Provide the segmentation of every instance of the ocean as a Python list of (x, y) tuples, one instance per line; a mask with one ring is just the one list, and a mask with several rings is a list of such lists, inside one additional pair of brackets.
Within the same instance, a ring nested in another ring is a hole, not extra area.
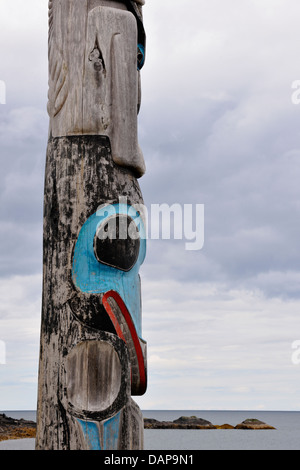
[[(175, 410), (171, 411), (153, 410), (146, 410), (142, 412), (145, 418), (153, 418), (166, 421), (171, 421), (182, 416), (196, 416), (207, 420), (216, 425), (229, 424), (234, 426), (249, 418), (256, 418), (276, 428), (276, 430), (190, 430), (145, 430), (145, 450), (179, 451), (186, 450), (300, 450), (300, 412), (286, 411), (223, 411)], [(34, 450), (34, 438), (14, 441), (6, 441), (0, 442), (0, 450)], [(36, 420), (36, 411), (2, 411), (8, 416), (19, 419)]]

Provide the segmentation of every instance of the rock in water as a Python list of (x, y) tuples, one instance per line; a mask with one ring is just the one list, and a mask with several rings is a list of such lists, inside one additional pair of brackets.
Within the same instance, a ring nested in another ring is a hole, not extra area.
[(144, 428), (147, 429), (216, 429), (216, 427), (210, 422), (206, 420), (194, 416), (190, 417), (181, 417), (173, 421), (159, 421), (154, 419), (150, 419), (144, 418)]
[(233, 426), (229, 424), (226, 423), (222, 425), (216, 425), (216, 428), (222, 430), (230, 430), (235, 429), (234, 426)]
[(257, 419), (246, 419), (241, 423), (236, 426), (235, 425), (235, 429), (240, 429), (249, 430), (247, 429), (258, 430), (264, 429), (267, 430), (271, 430), (275, 429), (275, 428)]
[(183, 425), (188, 425), (207, 426), (213, 426), (212, 423), (204, 419), (193, 416), (189, 417), (183, 416), (173, 421), (173, 423)]
[(36, 431), (36, 423), (32, 421), (28, 421), (23, 419), (18, 420), (7, 416), (4, 414), (0, 414), (0, 441), (12, 439), (30, 438), (35, 437)]

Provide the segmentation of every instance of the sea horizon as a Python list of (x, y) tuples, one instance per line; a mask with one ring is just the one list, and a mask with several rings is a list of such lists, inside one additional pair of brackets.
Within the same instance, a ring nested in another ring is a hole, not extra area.
[[(260, 412), (264, 413), (270, 412), (274, 413), (279, 412), (286, 412), (286, 413), (290, 412), (295, 413), (299, 412), (300, 414), (300, 410), (278, 409), (254, 409), (249, 408), (239, 409), (220, 408), (204, 409), (197, 409), (193, 408), (189, 409), (173, 408), (144, 408), (140, 410), (143, 412), (150, 411), (165, 412), (163, 411), (170, 412), (186, 411), (190, 412), (195, 411), (200, 412), (198, 411), (209, 412)], [(11, 412), (36, 412), (38, 409), (29, 408), (24, 409), (18, 408), (19, 409), (14, 409), (0, 410), (0, 413)]]
[[(156, 410), (142, 409), (144, 418), (152, 418), (163, 421), (171, 421), (182, 416), (196, 416), (207, 420), (216, 425), (228, 424), (235, 426), (247, 419), (258, 419), (275, 428), (275, 430), (254, 430), (248, 431), (235, 429), (219, 430), (188, 430), (168, 429), (164, 430), (156, 429), (144, 429), (144, 435), (145, 445), (143, 450), (253, 450), (300, 450), (300, 410), (218, 410), (172, 409), (165, 410), (161, 409)], [(34, 450), (35, 438), (16, 442), (3, 441), (0, 445), (0, 450), (24, 450)], [(36, 421), (36, 410), (6, 410), (0, 411), (16, 419), (27, 419)]]

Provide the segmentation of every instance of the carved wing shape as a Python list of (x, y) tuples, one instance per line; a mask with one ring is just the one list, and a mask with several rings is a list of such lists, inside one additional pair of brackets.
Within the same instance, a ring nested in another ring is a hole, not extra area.
[(60, 7), (59, 0), (49, 0), (49, 30), (48, 43), (49, 65), (49, 81), (48, 104), (47, 108), (50, 116), (54, 117), (60, 112), (64, 105), (68, 96), (68, 67), (63, 57), (61, 45), (59, 43), (58, 36), (56, 33), (55, 22), (59, 20), (59, 9)]

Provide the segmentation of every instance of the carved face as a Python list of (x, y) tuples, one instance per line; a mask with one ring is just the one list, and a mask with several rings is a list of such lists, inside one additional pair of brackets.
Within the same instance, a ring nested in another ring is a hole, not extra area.
[(79, 234), (74, 250), (72, 270), (72, 279), (77, 291), (76, 296), (71, 299), (70, 306), (74, 314), (84, 323), (102, 330), (113, 332), (126, 342), (130, 351), (132, 371), (132, 386), (133, 394), (143, 394), (146, 386), (145, 355), (146, 344), (141, 337), (141, 299), (139, 269), (144, 260), (146, 252), (145, 228), (140, 214), (133, 207), (126, 204), (116, 204), (103, 206), (85, 222)]
[(102, 207), (86, 221), (79, 234), (74, 252), (72, 274), (73, 283), (82, 293), (93, 294), (104, 294), (109, 291), (114, 290), (119, 294), (125, 303), (133, 319), (137, 332), (141, 335), (141, 323), (140, 293), (139, 269), (145, 258), (146, 244), (144, 233), (144, 226), (140, 216), (134, 208), (121, 204), (115, 204)]

